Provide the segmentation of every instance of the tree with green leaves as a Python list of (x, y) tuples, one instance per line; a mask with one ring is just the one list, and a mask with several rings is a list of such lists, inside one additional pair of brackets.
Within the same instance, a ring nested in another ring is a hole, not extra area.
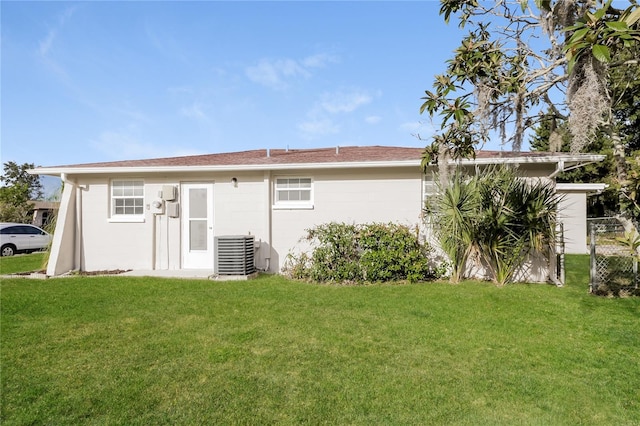
[(0, 186), (0, 221), (7, 222), (18, 222), (25, 223), (30, 222), (30, 212), (33, 208), (32, 200), (42, 199), (43, 193), (43, 186), (38, 175), (31, 175), (27, 171), (34, 168), (34, 164), (26, 163), (20, 165), (12, 161), (4, 163), (4, 171), (0, 179), (2, 186)]
[[(608, 84), (611, 98), (615, 100), (612, 104), (612, 115), (618, 124), (617, 131), (626, 159), (627, 182), (620, 182), (618, 178), (617, 164), (615, 160), (613, 140), (603, 129), (599, 129), (583, 149), (587, 152), (602, 154), (606, 156), (604, 161), (561, 173), (557, 178), (557, 182), (603, 182), (609, 186), (600, 196), (590, 199), (590, 215), (612, 215), (625, 210), (636, 220), (640, 219), (640, 197), (635, 188), (639, 187), (637, 165), (640, 152), (640, 66), (626, 66), (624, 67), (614, 67), (609, 74)], [(530, 138), (530, 144), (533, 150), (555, 152), (571, 152), (572, 136), (567, 122), (549, 113), (541, 121)], [(640, 56), (640, 52), (633, 53), (630, 49), (620, 54), (620, 62), (629, 62)], [(625, 192), (620, 191), (622, 187), (626, 188)]]
[[(587, 214), (593, 217), (614, 216), (619, 210), (619, 198), (620, 186), (617, 181), (616, 166), (613, 155), (613, 146), (611, 140), (603, 135), (601, 131), (584, 149), (587, 152), (605, 155), (604, 161), (586, 164), (581, 167), (568, 170), (557, 175), (556, 181), (563, 183), (604, 183), (608, 185), (606, 189), (596, 197), (588, 197)], [(547, 152), (570, 152), (571, 136), (567, 124), (558, 120), (551, 119), (541, 123), (536, 129), (530, 140), (531, 150)]]
[(625, 9), (614, 8), (611, 0), (554, 0), (482, 2), (475, 0), (441, 0), (441, 14), (447, 22), (456, 15), (460, 27), (469, 29), (443, 74), (436, 76), (432, 90), (427, 90), (420, 111), (440, 120), (441, 130), (425, 150), (424, 164), (435, 162), (446, 163), (450, 159), (469, 158), (491, 137), (499, 136), (503, 144), (518, 152), (527, 134), (542, 122), (550, 119), (566, 122), (571, 136), (571, 152), (581, 152), (598, 131), (604, 131), (612, 142), (618, 180), (626, 183), (626, 170), (623, 146), (618, 133), (622, 125), (613, 111), (620, 98), (613, 98), (610, 85), (610, 75), (636, 69), (640, 42), (640, 10), (635, 0), (631, 0)]

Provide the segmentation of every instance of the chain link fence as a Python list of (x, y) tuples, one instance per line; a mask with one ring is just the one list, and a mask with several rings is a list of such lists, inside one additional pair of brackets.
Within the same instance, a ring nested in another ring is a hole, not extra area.
[(638, 244), (640, 244), (640, 238), (637, 233), (629, 232), (617, 218), (594, 218), (588, 220), (590, 239), (590, 259), (591, 263), (590, 280), (590, 292), (597, 295), (612, 296), (621, 296), (640, 295), (638, 271)]

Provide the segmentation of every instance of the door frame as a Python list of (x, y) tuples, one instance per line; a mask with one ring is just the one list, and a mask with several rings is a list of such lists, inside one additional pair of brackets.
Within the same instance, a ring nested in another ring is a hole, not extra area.
[[(214, 269), (214, 181), (196, 181), (192, 182), (180, 182), (182, 203), (181, 226), (181, 264), (183, 269)], [(191, 221), (201, 219), (199, 218), (190, 218), (191, 208), (189, 194), (190, 189), (206, 189), (206, 225), (206, 236), (204, 240), (206, 244), (206, 250), (190, 250), (191, 239), (190, 238)]]

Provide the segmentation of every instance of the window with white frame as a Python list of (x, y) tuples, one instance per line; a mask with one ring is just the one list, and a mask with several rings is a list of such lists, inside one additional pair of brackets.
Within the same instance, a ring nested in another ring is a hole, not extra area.
[(281, 177), (275, 179), (275, 190), (274, 205), (284, 207), (308, 207), (312, 205), (312, 179), (308, 177)]
[(438, 194), (438, 187), (435, 174), (430, 172), (423, 174), (422, 197), (423, 204), (429, 201), (431, 196), (432, 197)]
[(426, 172), (422, 178), (422, 214), (423, 218), (428, 219), (433, 211), (435, 199), (439, 191), (436, 174), (432, 172)]
[(128, 217), (137, 218), (142, 218), (144, 215), (144, 182), (141, 180), (113, 180), (111, 183), (111, 218), (124, 218)]

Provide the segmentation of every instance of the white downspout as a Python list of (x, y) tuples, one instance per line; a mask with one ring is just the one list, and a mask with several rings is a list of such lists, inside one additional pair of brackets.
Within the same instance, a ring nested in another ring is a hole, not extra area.
[(271, 171), (265, 171), (264, 175), (264, 179), (266, 190), (266, 219), (267, 243), (269, 252), (265, 258), (265, 272), (270, 272), (270, 264), (272, 249), (272, 192)]
[[(558, 287), (563, 287), (563, 282), (557, 276), (558, 265), (558, 261), (560, 261), (562, 267), (564, 267), (564, 251), (562, 247), (560, 255), (561, 259), (558, 259), (558, 243), (556, 242), (550, 249), (551, 252), (549, 257), (548, 268), (548, 278), (552, 283)], [(565, 165), (564, 160), (559, 160), (556, 167), (555, 171), (546, 178), (551, 179), (554, 190), (556, 183), (555, 179), (557, 175), (565, 171)], [(560, 271), (562, 276), (565, 272)]]
[(156, 223), (157, 219), (157, 216), (154, 212), (152, 215), (152, 236), (151, 241), (152, 239), (151, 246), (152, 247), (151, 254), (151, 270), (156, 270), (156, 260), (157, 254), (156, 256), (157, 248), (157, 227)]
[(547, 177), (550, 179), (554, 179), (556, 176), (564, 171), (565, 171), (565, 165), (564, 160), (559, 160), (556, 167), (556, 170)]
[(76, 226), (75, 241), (74, 245), (75, 247), (74, 254), (75, 254), (74, 263), (75, 269), (83, 270), (82, 259), (81, 253), (82, 235), (83, 228), (82, 225), (82, 194), (83, 188), (77, 185), (76, 186)]

